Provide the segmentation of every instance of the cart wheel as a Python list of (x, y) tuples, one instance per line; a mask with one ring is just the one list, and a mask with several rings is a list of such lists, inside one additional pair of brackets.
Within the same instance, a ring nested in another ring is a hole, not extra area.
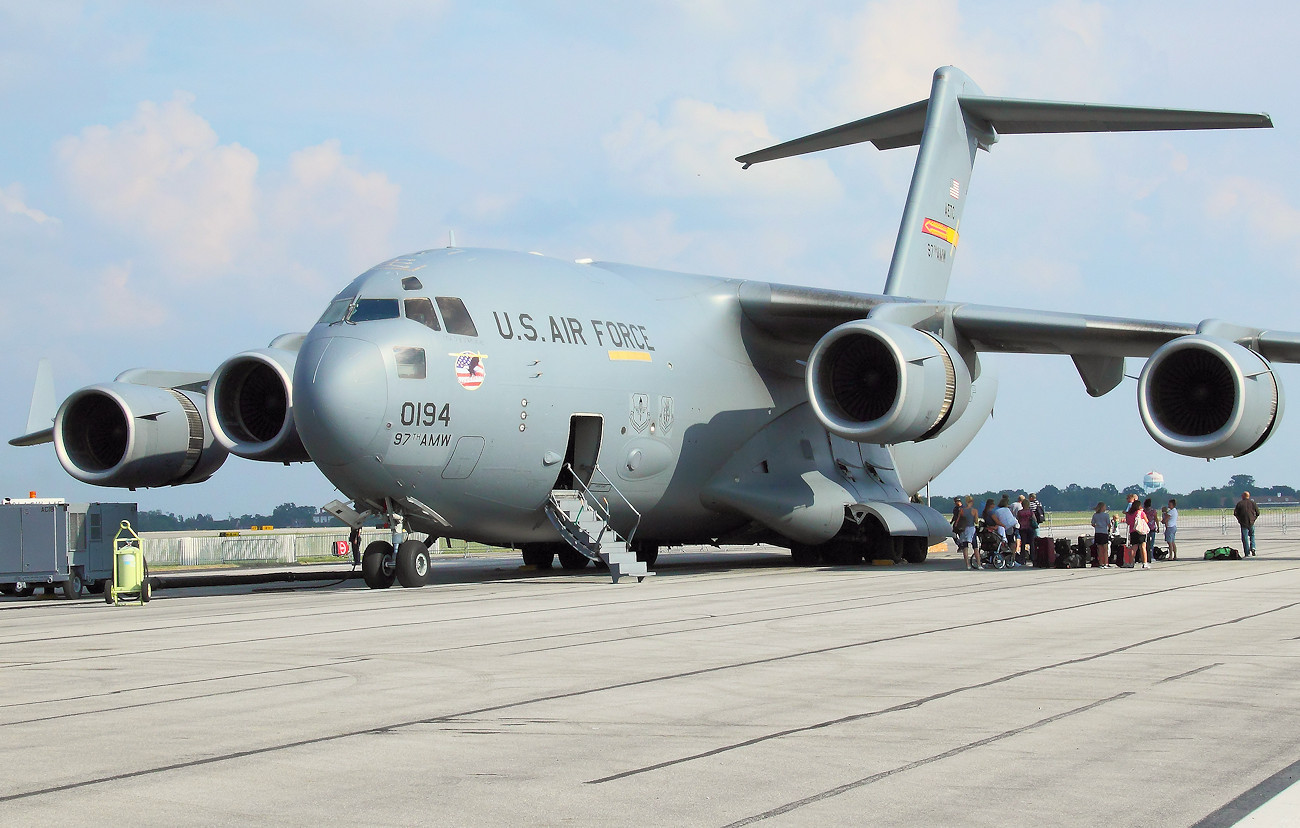
[(104, 599), (106, 604), (112, 605), (114, 602), (113, 594), (114, 584), (112, 578), (104, 580)]
[(151, 599), (152, 588), (149, 579), (146, 577), (142, 582), (140, 588), (140, 597), (141, 603), (148, 603)]
[(15, 585), (14, 594), (18, 597), (28, 597), (35, 593), (35, 586), (30, 584), (24, 584), (20, 586)]

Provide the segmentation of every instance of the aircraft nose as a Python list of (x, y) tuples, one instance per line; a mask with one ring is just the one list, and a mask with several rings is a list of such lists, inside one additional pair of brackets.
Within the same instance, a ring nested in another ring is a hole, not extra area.
[(294, 388), (295, 417), (303, 443), (317, 464), (340, 466), (357, 461), (372, 453), (371, 445), (381, 427), (387, 406), (387, 379), (383, 358), (377, 346), (370, 342), (350, 337), (330, 336), (305, 342), (295, 365)]

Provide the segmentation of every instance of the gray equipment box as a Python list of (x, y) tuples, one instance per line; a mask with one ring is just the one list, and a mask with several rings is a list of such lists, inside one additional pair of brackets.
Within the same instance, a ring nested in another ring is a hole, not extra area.
[(52, 590), (57, 584), (69, 598), (81, 593), (83, 586), (93, 592), (101, 592), (112, 575), (113, 561), (112, 540), (122, 520), (137, 521), (137, 506), (133, 503), (100, 503), (70, 504), (57, 499), (6, 499), (0, 506), (0, 593), (29, 595), (37, 585)]

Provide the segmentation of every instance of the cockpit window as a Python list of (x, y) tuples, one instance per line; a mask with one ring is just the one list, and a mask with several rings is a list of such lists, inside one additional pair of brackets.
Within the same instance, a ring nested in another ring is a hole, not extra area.
[(325, 311), (318, 321), (318, 324), (325, 324), (329, 325), (342, 321), (351, 303), (351, 297), (334, 300), (330, 303)]
[(404, 290), (408, 291), (421, 290), (423, 286), (419, 279), (413, 275), (402, 279), (402, 285)]
[(398, 318), (400, 314), (398, 299), (358, 299), (355, 304), (352, 311), (348, 314), (346, 321), (351, 323)]
[(439, 297), (435, 298), (449, 333), (467, 336), (477, 336), (477, 330), (461, 299), (453, 297)]
[(404, 300), (405, 314), (407, 318), (420, 323), (436, 331), (441, 331), (441, 327), (435, 313), (431, 300), (427, 298), (413, 298)]
[(396, 365), (397, 377), (411, 379), (426, 379), (426, 358), (424, 349), (416, 347), (403, 347), (399, 346), (393, 348)]

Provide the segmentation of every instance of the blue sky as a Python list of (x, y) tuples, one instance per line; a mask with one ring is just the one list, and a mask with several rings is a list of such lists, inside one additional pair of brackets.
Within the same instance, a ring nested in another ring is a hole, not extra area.
[[(1270, 112), (1277, 130), (1082, 136), (1008, 136), (975, 163), (950, 298), (1011, 306), (1187, 321), (1211, 317), (1295, 330), (1300, 230), (1300, 97), (1290, 56), (1300, 13), (1290, 4), (1120, 3), (821, 2), (810, 7), (776, 2), (503, 3), (415, 2), (0, 2), (0, 364), (0, 421), (8, 437), (23, 432), (37, 358), (52, 358), (59, 396), (137, 366), (209, 371), (229, 355), (310, 325), (333, 293), (373, 262), (445, 243), (527, 250), (729, 276), (875, 292), (881, 290), (916, 150), (877, 151), (866, 145), (740, 170), (734, 155), (926, 97), (935, 66), (957, 64), (991, 95)], [(998, 357), (1002, 386), (994, 418), (935, 488), (944, 492), (1053, 483), (1133, 483), (1155, 468), (1175, 491), (1224, 482), (1238, 472), (1293, 485), (1300, 426), (1293, 413), (1266, 446), (1247, 458), (1209, 463), (1165, 453), (1141, 428), (1131, 379), (1102, 400), (1088, 398), (1066, 357)], [(134, 493), (143, 508), (237, 514), (288, 501), (320, 505), (336, 493), (311, 467), (285, 468), (231, 459), (208, 484)], [(112, 499), (116, 492), (79, 485), (61, 471), (50, 447), (22, 450), (0, 446), (0, 494)], [(1281, 365), (1278, 375), (1297, 392), (1300, 370)]]

